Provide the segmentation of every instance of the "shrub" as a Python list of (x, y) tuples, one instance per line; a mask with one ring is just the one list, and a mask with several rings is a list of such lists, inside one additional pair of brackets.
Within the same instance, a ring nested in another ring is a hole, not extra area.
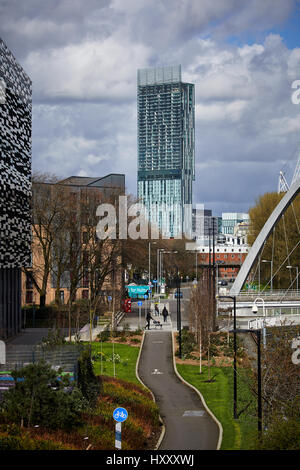
[[(59, 428), (67, 430), (77, 426), (80, 422), (81, 412), (85, 405), (82, 395), (78, 389), (72, 388), (68, 376), (63, 376), (61, 380), (57, 380), (57, 372), (53, 370), (49, 364), (42, 361), (35, 364), (31, 364), (11, 373), (15, 381), (15, 387), (4, 393), (2, 406), (2, 410), (5, 417), (13, 423), (19, 424), (22, 422), (25, 426), (40, 425), (48, 429), (57, 429)], [(69, 393), (66, 392), (67, 389), (72, 391)]]
[[(189, 357), (190, 354), (194, 349), (196, 345), (195, 339), (193, 333), (190, 332), (185, 329), (181, 329), (181, 346), (182, 356)], [(179, 345), (179, 335), (177, 335), (177, 341)], [(178, 355), (178, 351), (176, 354)]]
[(87, 401), (89, 406), (93, 407), (95, 404), (101, 391), (101, 379), (94, 374), (94, 372), (89, 349), (85, 349), (79, 359), (78, 364), (78, 387), (81, 392), (83, 396)]

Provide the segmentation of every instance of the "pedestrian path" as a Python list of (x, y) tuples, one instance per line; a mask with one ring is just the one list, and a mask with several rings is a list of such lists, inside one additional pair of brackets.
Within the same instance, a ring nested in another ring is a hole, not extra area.
[(171, 331), (146, 330), (138, 368), (138, 373), (141, 380), (153, 393), (160, 410), (160, 414), (165, 426), (165, 434), (158, 450), (213, 450), (217, 449), (220, 431), (217, 423), (206, 410), (197, 392), (182, 382), (175, 373), (173, 362), (172, 335)]
[[(161, 313), (159, 315), (155, 315), (152, 311), (151, 313), (153, 320), (150, 321), (150, 330), (163, 331), (173, 331), (172, 315), (169, 313), (165, 322), (164, 318)], [(159, 326), (157, 323), (155, 322), (159, 322)]]

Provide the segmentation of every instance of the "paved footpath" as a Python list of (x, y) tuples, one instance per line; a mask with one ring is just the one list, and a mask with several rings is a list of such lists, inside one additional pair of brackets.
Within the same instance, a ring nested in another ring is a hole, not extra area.
[(145, 333), (144, 343), (140, 359), (138, 371), (140, 377), (144, 384), (153, 392), (156, 401), (160, 409), (160, 414), (163, 420), (166, 430), (165, 435), (161, 444), (158, 450), (216, 450), (219, 436), (219, 429), (216, 423), (205, 410), (198, 394), (192, 389), (183, 383), (174, 372), (172, 350), (172, 332), (168, 331), (150, 330)]

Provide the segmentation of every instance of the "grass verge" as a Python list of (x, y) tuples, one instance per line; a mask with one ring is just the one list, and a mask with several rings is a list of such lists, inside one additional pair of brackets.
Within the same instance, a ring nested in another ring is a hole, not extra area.
[[(115, 342), (114, 344), (109, 342), (94, 342), (92, 345), (92, 354), (94, 371), (96, 375), (104, 375), (114, 377), (114, 366), (115, 368), (115, 377), (121, 379), (138, 384), (140, 384), (136, 376), (136, 364), (139, 352), (139, 347), (122, 344)], [(115, 363), (112, 361), (114, 352)]]
[(255, 404), (248, 388), (244, 381), (239, 376), (238, 381), (238, 412), (242, 410), (248, 404), (249, 413), (241, 415), (238, 420), (233, 420), (233, 373), (232, 368), (226, 367), (210, 367), (210, 376), (214, 381), (208, 382), (209, 376), (207, 367), (202, 367), (202, 374), (199, 373), (199, 366), (181, 364), (177, 364), (177, 369), (180, 375), (188, 382), (194, 386), (201, 392), (208, 407), (220, 422), (223, 428), (223, 437), (221, 450), (248, 450), (256, 432), (256, 422), (253, 416), (253, 412)]

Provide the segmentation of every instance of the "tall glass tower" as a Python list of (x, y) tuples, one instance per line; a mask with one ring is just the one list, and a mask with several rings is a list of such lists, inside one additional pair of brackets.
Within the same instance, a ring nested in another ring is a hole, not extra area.
[[(149, 221), (157, 226), (166, 237), (176, 237), (182, 233), (184, 221), (185, 205), (192, 205), (192, 182), (195, 178), (195, 122), (194, 111), (195, 101), (193, 84), (181, 82), (181, 66), (169, 66), (165, 67), (144, 69), (138, 70), (137, 84), (138, 156), (138, 199), (145, 205)], [(191, 221), (191, 213), (188, 217)]]

